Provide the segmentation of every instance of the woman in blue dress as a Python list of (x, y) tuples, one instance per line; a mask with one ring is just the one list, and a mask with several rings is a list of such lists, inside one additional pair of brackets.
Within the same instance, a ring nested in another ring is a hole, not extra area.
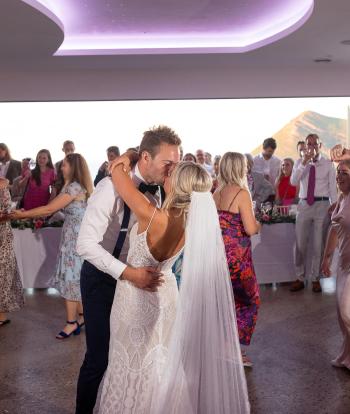
[(91, 178), (87, 164), (84, 158), (79, 154), (73, 153), (66, 156), (62, 163), (62, 171), (65, 182), (64, 186), (59, 195), (48, 204), (48, 205), (25, 211), (16, 210), (12, 215), (12, 219), (22, 219), (49, 216), (58, 211), (63, 210), (65, 217), (60, 244), (55, 274), (52, 279), (52, 286), (56, 288), (65, 300), (67, 318), (67, 322), (64, 328), (56, 337), (58, 339), (65, 339), (69, 337), (73, 334), (78, 335), (83, 324), (83, 312), (80, 291), (80, 273), (82, 264), (82, 260), (76, 251), (76, 243), (81, 223), (87, 204), (87, 200), (92, 192), (93, 187)]

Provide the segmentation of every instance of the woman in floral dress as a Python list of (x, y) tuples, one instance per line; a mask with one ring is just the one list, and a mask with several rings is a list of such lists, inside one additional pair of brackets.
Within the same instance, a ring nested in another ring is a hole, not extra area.
[[(219, 177), (220, 185), (214, 196), (219, 215), (220, 225), (222, 232), (234, 295), (239, 337), (241, 345), (249, 345), (256, 325), (258, 308), (260, 303), (259, 290), (253, 265), (250, 236), (260, 231), (260, 225), (255, 219), (251, 197), (248, 188), (246, 175), (247, 173), (246, 160), (243, 154), (227, 152), (220, 161)], [(243, 351), (243, 365), (251, 367), (252, 363)]]
[(1, 216), (5, 216), (11, 207), (11, 199), (8, 187), (9, 181), (4, 178), (0, 178), (0, 327), (9, 323), (10, 321), (7, 317), (7, 313), (20, 309), (24, 303), (23, 290), (14, 250), (13, 240), (13, 236), (10, 223), (7, 221), (1, 221)]
[(91, 178), (86, 161), (80, 154), (73, 153), (66, 156), (62, 163), (62, 170), (65, 184), (60, 194), (47, 205), (37, 208), (31, 210), (23, 211), (16, 210), (13, 214), (13, 218), (17, 219), (41, 217), (51, 215), (59, 210), (63, 209), (65, 216), (55, 274), (52, 280), (52, 286), (56, 288), (65, 300), (67, 319), (67, 323), (64, 328), (56, 337), (58, 339), (65, 339), (73, 334), (78, 335), (83, 324), (83, 312), (80, 291), (80, 273), (82, 264), (82, 260), (76, 251), (76, 243), (81, 223), (87, 204), (87, 199), (90, 195), (93, 187)]

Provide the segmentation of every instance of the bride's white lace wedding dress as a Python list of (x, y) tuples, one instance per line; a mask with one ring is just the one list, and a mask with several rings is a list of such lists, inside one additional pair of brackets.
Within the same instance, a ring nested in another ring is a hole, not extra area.
[[(215, 204), (211, 192), (193, 193), (186, 223), (185, 248), (166, 261), (158, 262), (152, 255), (147, 244), (147, 231), (137, 234), (138, 228), (137, 223), (131, 231), (128, 263), (134, 267), (155, 266), (164, 274), (165, 282), (155, 294), (138, 289), (126, 281), (118, 281), (111, 316), (111, 335), (108, 366), (105, 377), (101, 399), (100, 414), (248, 414), (250, 409), (238, 335), (233, 294), (222, 236)], [(184, 249), (184, 257), (181, 276), (181, 288), (178, 292), (175, 276), (171, 273), (171, 268)]]
[(152, 255), (147, 244), (147, 233), (150, 223), (146, 231), (138, 234), (138, 226), (136, 222), (130, 233), (130, 247), (127, 262), (135, 268), (149, 266), (158, 268), (164, 275), (164, 282), (157, 292), (150, 292), (139, 289), (127, 281), (118, 280), (113, 306), (111, 311), (109, 361), (104, 380), (99, 413), (104, 414), (150, 414), (153, 392), (159, 380), (165, 363), (167, 359), (169, 341), (176, 314), (176, 306), (178, 294), (176, 279), (171, 270), (173, 265), (182, 252), (182, 249), (174, 256), (162, 262), (158, 262)]

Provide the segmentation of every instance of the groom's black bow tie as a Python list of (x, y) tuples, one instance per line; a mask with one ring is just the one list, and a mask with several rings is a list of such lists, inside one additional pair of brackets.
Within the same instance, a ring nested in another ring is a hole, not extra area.
[(150, 185), (143, 182), (141, 182), (139, 186), (139, 191), (143, 193), (149, 192), (150, 194), (155, 195), (157, 192), (159, 188), (159, 186), (157, 185)]

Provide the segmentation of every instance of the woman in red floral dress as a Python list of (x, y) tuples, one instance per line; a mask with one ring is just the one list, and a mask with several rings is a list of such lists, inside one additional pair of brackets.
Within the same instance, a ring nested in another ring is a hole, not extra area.
[[(260, 303), (259, 289), (252, 261), (252, 256), (250, 236), (260, 231), (260, 225), (255, 219), (251, 197), (247, 186), (246, 175), (246, 158), (240, 153), (228, 152), (223, 157), (220, 163), (220, 172), (219, 176), (220, 186), (214, 195), (219, 217), (233, 289), (239, 335), (241, 345), (249, 345), (256, 325), (258, 308)], [(251, 360), (242, 352), (245, 366), (252, 366)]]

